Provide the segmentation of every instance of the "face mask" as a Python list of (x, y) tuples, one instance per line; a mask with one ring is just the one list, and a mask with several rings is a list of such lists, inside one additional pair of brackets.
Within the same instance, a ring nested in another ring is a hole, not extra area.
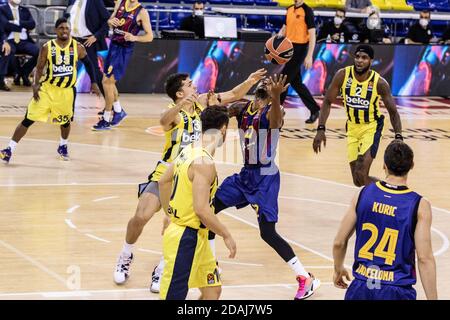
[(421, 18), (419, 21), (420, 25), (423, 27), (427, 27), (429, 23), (428, 19)]
[(375, 19), (372, 18), (368, 19), (367, 23), (367, 27), (370, 29), (374, 29), (378, 26), (379, 22), (379, 19)]
[(203, 10), (194, 10), (194, 15), (197, 16), (203, 16)]
[(334, 24), (336, 25), (340, 25), (343, 21), (344, 20), (340, 17), (334, 17)]
[(13, 0), (12, 2), (17, 5), (20, 5), (21, 4), (21, 0)]

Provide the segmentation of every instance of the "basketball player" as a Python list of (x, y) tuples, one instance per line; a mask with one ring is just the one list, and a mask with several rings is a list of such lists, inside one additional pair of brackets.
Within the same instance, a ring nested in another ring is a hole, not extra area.
[[(157, 164), (155, 169), (149, 176), (148, 182), (139, 185), (139, 200), (135, 215), (129, 221), (124, 246), (119, 256), (114, 275), (114, 281), (118, 284), (123, 284), (129, 276), (129, 270), (133, 257), (132, 249), (146, 224), (161, 207), (159, 195), (158, 181), (169, 165), (181, 151), (185, 147), (198, 139), (201, 133), (201, 125), (200, 114), (204, 106), (226, 104), (237, 101), (244, 97), (247, 93), (265, 74), (267, 70), (261, 69), (249, 75), (248, 79), (228, 92), (198, 94), (197, 88), (188, 74), (179, 73), (170, 75), (167, 79), (165, 85), (165, 90), (167, 94), (174, 102), (163, 112), (160, 118), (160, 123), (165, 133), (166, 141), (162, 155), (162, 159)], [(159, 293), (160, 276), (164, 268), (164, 260), (162, 258), (152, 275), (151, 292)]]
[[(299, 286), (295, 299), (305, 299), (312, 295), (320, 285), (320, 281), (306, 271), (291, 247), (276, 231), (276, 224), (278, 220), (278, 195), (280, 187), (280, 174), (278, 168), (274, 162), (280, 129), (283, 124), (283, 111), (280, 101), (280, 95), (288, 88), (289, 84), (285, 85), (287, 77), (286, 75), (275, 76), (271, 78), (262, 80), (257, 86), (254, 100), (246, 103), (236, 103), (229, 108), (230, 115), (237, 118), (242, 147), (244, 155), (244, 167), (239, 174), (235, 174), (225, 179), (216, 193), (214, 200), (214, 208), (217, 213), (229, 207), (243, 208), (250, 204), (257, 214), (261, 238), (274, 249), (280, 256), (295, 272)], [(210, 238), (214, 237), (210, 233)]]
[[(336, 287), (343, 289), (348, 289), (345, 296), (345, 300), (416, 300), (416, 292), (413, 286), (416, 282), (415, 257), (416, 250), (418, 258), (418, 267), (422, 283), (427, 299), (437, 299), (436, 272), (436, 267), (431, 244), (431, 231), (432, 215), (430, 202), (407, 187), (407, 179), (408, 173), (413, 167), (413, 152), (410, 147), (400, 140), (394, 140), (387, 148), (384, 155), (384, 169), (386, 173), (386, 180), (373, 183), (360, 189), (354, 197), (347, 213), (342, 221), (334, 242), (333, 252), (335, 269), (333, 281)], [(348, 240), (356, 229), (356, 238), (353, 269), (354, 279), (349, 288), (344, 279), (350, 280), (349, 275), (344, 266), (344, 261)]]
[(208, 242), (208, 229), (222, 236), (226, 246), (230, 252), (229, 258), (234, 258), (236, 253), (236, 244), (226, 227), (221, 223), (211, 208), (211, 201), (217, 189), (218, 179), (213, 157), (216, 149), (222, 145), (225, 139), (229, 119), (227, 107), (208, 107), (201, 113), (202, 137), (183, 149), (159, 181), (161, 203), (165, 211), (170, 217), (171, 223), (165, 231), (163, 239), (163, 247), (165, 266), (162, 277), (160, 295), (161, 299), (174, 300), (186, 299), (189, 288), (199, 288), (201, 292), (200, 300), (218, 300), (221, 293), (221, 283), (216, 264), (216, 260)]
[[(146, 9), (142, 7), (138, 0), (118, 0), (108, 23), (113, 29), (113, 33), (107, 57), (105, 61), (104, 70), (103, 86), (105, 93), (105, 109), (101, 118), (97, 124), (91, 128), (98, 131), (108, 130), (117, 125), (127, 116), (118, 99), (118, 91), (115, 82), (120, 80), (124, 74), (133, 52), (135, 42), (152, 42), (153, 36), (149, 15)], [(146, 33), (140, 36), (136, 35), (142, 30)], [(111, 114), (114, 107), (114, 114), (111, 121)]]
[(374, 57), (374, 49), (368, 45), (359, 45), (354, 54), (354, 65), (339, 70), (334, 77), (326, 93), (319, 119), (319, 123), (313, 143), (313, 149), (316, 153), (320, 152), (322, 141), (326, 145), (325, 125), (330, 112), (331, 106), (341, 91), (343, 98), (343, 104), (346, 109), (348, 118), (346, 126), (347, 134), (348, 162), (349, 161), (354, 184), (358, 186), (367, 185), (378, 179), (369, 176), (369, 171), (373, 160), (376, 156), (384, 125), (384, 116), (380, 111), (380, 98), (382, 99), (389, 114), (391, 123), (395, 133), (395, 139), (403, 140), (401, 121), (387, 81), (371, 68)]
[[(27, 132), (28, 128), (36, 121), (47, 122), (49, 114), (53, 124), (60, 126), (61, 134), (61, 139), (57, 151), (62, 160), (69, 160), (69, 155), (67, 145), (71, 126), (70, 123), (73, 119), (74, 106), (76, 93), (75, 85), (77, 80), (77, 63), (80, 59), (85, 66), (92, 83), (92, 91), (99, 95), (100, 93), (95, 75), (94, 68), (88, 57), (84, 46), (70, 37), (70, 27), (66, 18), (61, 18), (56, 21), (55, 26), (56, 39), (48, 41), (41, 49), (39, 55), (33, 82), (33, 98), (29, 104), (27, 110), (24, 120), (18, 125), (11, 139), (7, 148), (0, 151), (0, 158), (8, 164), (14, 151), (18, 143)], [(47, 69), (45, 78), (41, 79), (44, 73), (45, 66)]]

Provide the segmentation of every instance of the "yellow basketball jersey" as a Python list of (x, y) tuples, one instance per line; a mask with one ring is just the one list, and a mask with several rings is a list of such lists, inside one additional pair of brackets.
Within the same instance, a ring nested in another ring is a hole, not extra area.
[(343, 104), (347, 111), (348, 121), (358, 124), (363, 123), (370, 123), (379, 119), (381, 115), (379, 106), (380, 96), (377, 91), (377, 86), (380, 76), (378, 73), (372, 70), (367, 80), (363, 82), (359, 82), (354, 75), (354, 66), (349, 66), (345, 68), (345, 77), (341, 89), (341, 93), (343, 97)]
[(47, 73), (43, 81), (52, 85), (63, 88), (71, 88), (75, 86), (77, 79), (78, 45), (77, 40), (71, 39), (68, 45), (64, 48), (59, 47), (55, 40), (51, 40), (47, 42), (48, 51), (47, 60)]
[[(207, 157), (213, 160), (213, 158), (204, 148), (194, 148), (192, 144), (184, 148), (174, 162), (175, 167), (172, 185), (172, 191), (168, 211), (171, 217), (171, 222), (181, 226), (184, 226), (196, 229), (204, 228), (199, 218), (194, 211), (193, 200), (193, 186), (188, 175), (188, 169), (194, 160), (201, 157)], [(218, 178), (216, 176), (210, 188), (210, 203), (212, 206), (212, 200), (216, 192), (218, 185)]]
[[(149, 181), (158, 181), (167, 169), (167, 165), (173, 161), (183, 149), (185, 147), (193, 142), (198, 140), (201, 134), (201, 124), (200, 115), (204, 108), (201, 104), (195, 102), (194, 110), (192, 114), (191, 114), (184, 110), (180, 110), (181, 121), (173, 128), (165, 133), (165, 140), (166, 140), (162, 154), (162, 160), (159, 161), (153, 173), (149, 177)], [(175, 106), (173, 103), (169, 105), (169, 109)]]

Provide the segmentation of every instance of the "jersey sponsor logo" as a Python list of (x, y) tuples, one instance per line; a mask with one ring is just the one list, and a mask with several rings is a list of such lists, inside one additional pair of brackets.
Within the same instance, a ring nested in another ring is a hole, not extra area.
[(368, 84), (368, 86), (367, 90), (369, 91), (373, 91), (374, 82), (372, 81), (371, 80)]
[(201, 132), (197, 131), (192, 134), (189, 134), (188, 131), (183, 131), (181, 142), (183, 143), (187, 143), (189, 144), (200, 139), (200, 133)]
[(346, 96), (346, 102), (350, 107), (364, 109), (368, 109), (370, 104), (370, 101), (367, 100), (360, 97), (354, 97)]
[(371, 266), (367, 267), (363, 264), (359, 264), (359, 265), (355, 272), (361, 275), (366, 278), (373, 279), (390, 282), (394, 282), (394, 272), (390, 271), (388, 271), (380, 270), (378, 266)]
[(52, 66), (53, 72), (54, 74), (58, 74), (60, 75), (63, 73), (72, 74), (74, 69), (73, 66), (67, 65), (54, 65)]
[(214, 284), (215, 282), (215, 278), (213, 273), (209, 273), (207, 276), (207, 283), (210, 284)]
[(55, 47), (51, 47), (51, 56), (56, 56), (56, 48)]

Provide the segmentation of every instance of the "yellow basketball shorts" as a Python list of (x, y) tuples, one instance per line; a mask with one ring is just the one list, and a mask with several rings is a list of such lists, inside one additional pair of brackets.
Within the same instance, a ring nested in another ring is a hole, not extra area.
[(33, 97), (29, 104), (26, 117), (33, 121), (47, 122), (50, 114), (50, 122), (57, 125), (62, 125), (72, 120), (73, 116), (76, 92), (75, 88), (62, 88), (46, 83), (42, 83), (39, 93), (40, 98), (37, 102)]
[(358, 156), (363, 156), (370, 148), (370, 151), (372, 158), (375, 158), (377, 153), (380, 141), (382, 136), (384, 124), (384, 116), (381, 116), (379, 120), (369, 123), (357, 124), (347, 121), (346, 129), (347, 131), (348, 159), (349, 163), (357, 160)]
[(165, 265), (161, 281), (160, 292), (160, 298), (170, 300), (185, 300), (190, 288), (202, 288), (212, 286), (220, 286), (221, 283), (216, 264), (208, 239), (208, 229), (195, 229), (171, 223), (164, 233), (163, 240), (163, 249)]

